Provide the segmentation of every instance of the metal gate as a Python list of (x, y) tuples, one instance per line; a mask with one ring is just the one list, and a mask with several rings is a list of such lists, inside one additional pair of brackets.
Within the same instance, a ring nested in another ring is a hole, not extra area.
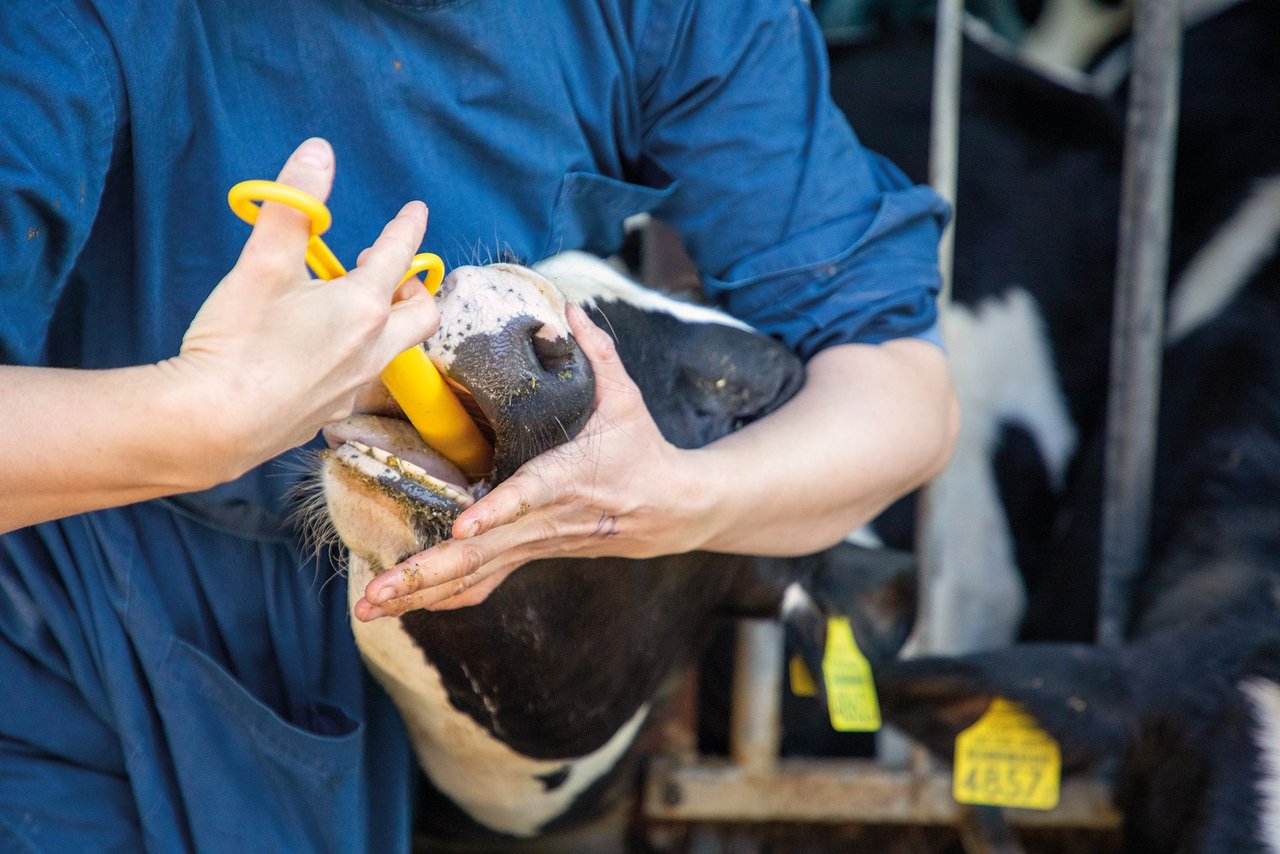
[[(788, 823), (946, 825), (958, 828), (968, 851), (1021, 851), (1007, 825), (1088, 829), (1115, 829), (1120, 821), (1104, 784), (1089, 778), (1064, 779), (1058, 808), (1045, 812), (961, 806), (952, 799), (950, 778), (917, 747), (907, 768), (890, 768), (869, 760), (779, 759), (784, 658), (782, 626), (774, 621), (750, 620), (739, 623), (733, 681), (729, 760), (698, 758), (691, 736), (675, 738), (674, 750), (651, 764), (642, 798), (646, 819), (682, 823)], [(1168, 258), (1174, 151), (1181, 58), (1182, 20), (1179, 0), (1136, 0), (1134, 12), (1133, 64), (1127, 120), (1108, 410), (1098, 643), (1115, 646), (1122, 641), (1133, 581), (1144, 560), (1150, 512)], [(935, 44), (930, 181), (954, 206), (956, 190), (963, 0), (939, 0)], [(928, 596), (935, 557), (922, 540), (917, 549), (921, 569), (919, 625), (928, 625), (925, 609), (946, 607)], [(949, 303), (954, 223), (945, 233), (939, 251), (944, 284), (939, 311)], [(917, 637), (930, 652), (929, 639)]]

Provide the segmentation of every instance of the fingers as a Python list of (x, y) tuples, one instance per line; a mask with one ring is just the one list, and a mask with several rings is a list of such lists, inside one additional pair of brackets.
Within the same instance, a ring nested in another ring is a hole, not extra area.
[[(303, 213), (283, 204), (267, 202), (263, 205), (241, 258), (251, 263), (266, 265), (285, 271), (302, 270), (311, 226), (310, 219)], [(328, 142), (320, 138), (311, 138), (302, 143), (291, 155), (278, 175), (278, 181), (310, 194), (323, 202), (329, 196), (334, 174), (334, 154)]]
[(368, 621), (389, 616), (398, 616), (410, 611), (422, 609), (437, 610), (450, 610), (477, 604), (482, 601), (513, 571), (522, 565), (523, 561), (512, 564), (506, 561), (495, 561), (485, 566), (473, 574), (445, 581), (439, 584), (390, 601), (380, 606), (372, 606), (365, 597), (359, 600), (354, 608), (357, 619)]
[(388, 302), (399, 287), (401, 279), (408, 268), (424, 236), (427, 223), (427, 207), (420, 201), (413, 201), (405, 205), (396, 216), (384, 228), (377, 240), (361, 254), (356, 268), (360, 278), (372, 283), (385, 293)]
[(619, 358), (613, 338), (598, 326), (594, 324), (582, 309), (571, 302), (566, 308), (566, 317), (576, 340), (591, 364), (596, 380), (596, 403), (599, 408), (602, 395), (619, 387), (634, 391), (638, 394), (638, 390)]
[(418, 285), (417, 292), (393, 304), (382, 337), (387, 346), (386, 360), (388, 361), (401, 352), (423, 342), (436, 332), (440, 323), (440, 314), (435, 302), (426, 289)]
[(369, 582), (366, 587), (363, 607), (357, 603), (356, 616), (363, 620), (402, 613), (429, 605), (457, 594), (480, 581), (502, 565), (523, 562), (517, 555), (525, 537), (509, 531), (497, 531), (482, 540), (463, 542), (447, 540), (426, 551), (413, 556)]
[(522, 470), (495, 488), (487, 495), (458, 516), (452, 529), (453, 537), (458, 540), (474, 537), (500, 526), (509, 524), (522, 518), (532, 510), (550, 505), (556, 501), (549, 476), (530, 476)]

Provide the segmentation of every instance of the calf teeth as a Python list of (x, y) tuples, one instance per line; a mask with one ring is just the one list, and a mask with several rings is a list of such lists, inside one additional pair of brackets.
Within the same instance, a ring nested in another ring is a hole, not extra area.
[(422, 484), (445, 496), (464, 508), (474, 503), (473, 497), (445, 481), (428, 474), (422, 467), (375, 446), (370, 446), (355, 440), (348, 440), (347, 444), (389, 468)]

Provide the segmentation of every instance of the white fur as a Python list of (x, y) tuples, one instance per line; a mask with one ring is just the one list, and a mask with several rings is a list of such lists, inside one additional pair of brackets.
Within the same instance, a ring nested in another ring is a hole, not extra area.
[[(436, 786), (476, 821), (494, 830), (521, 837), (534, 836), (543, 825), (566, 810), (583, 791), (611, 769), (633, 741), (650, 708), (645, 703), (604, 744), (585, 756), (540, 761), (521, 755), (451, 704), (439, 673), (404, 630), (399, 619), (387, 618), (367, 623), (351, 619), (356, 642), (367, 665), (392, 698), (404, 719), (421, 766)], [(418, 541), (403, 507), (357, 478), (344, 477), (342, 466), (354, 463), (363, 470), (374, 462), (357, 451), (347, 463), (333, 457), (321, 472), (332, 520), (344, 542), (351, 548), (348, 580), (349, 607), (353, 607), (374, 575), (367, 556), (375, 557), (382, 566), (392, 566), (400, 555), (418, 550)], [(568, 779), (550, 792), (538, 777), (569, 767)], [(480, 697), (491, 710), (495, 699)]]
[(1107, 43), (1122, 34), (1129, 28), (1133, 11), (1130, 3), (1123, 3), (1116, 7), (1107, 7), (1091, 0), (1049, 0), (1040, 16), (1019, 47), (1019, 53), (1038, 64), (1081, 71)]
[[(422, 767), (435, 786), (475, 820), (492, 829), (520, 837), (534, 836), (547, 822), (564, 812), (584, 790), (611, 769), (634, 739), (650, 708), (643, 704), (605, 744), (585, 756), (553, 760), (537, 760), (519, 754), (450, 703), (439, 673), (394, 618), (365, 623), (353, 620), (355, 638), (369, 668), (388, 691), (404, 719)], [(349, 581), (349, 604), (353, 606), (373, 576), (367, 561), (352, 555)], [(570, 774), (563, 784), (548, 792), (539, 777), (568, 766)]]
[(958, 654), (1001, 646), (1013, 640), (1025, 606), (1025, 595), (1015, 561), (1014, 544), (991, 464), (1002, 424), (1017, 423), (1032, 433), (1054, 486), (1061, 489), (1067, 466), (1077, 445), (1077, 434), (1062, 392), (1038, 307), (1027, 291), (1017, 288), (971, 308), (955, 304), (948, 313), (944, 329), (963, 418), (955, 451), (948, 469), (933, 483), (922, 533), (929, 553), (938, 556), (936, 575), (930, 579), (923, 619), (903, 651), (906, 656), (935, 652)]
[(800, 584), (793, 582), (785, 588), (781, 606), (781, 614), (784, 618), (788, 618), (797, 611), (805, 610), (817, 612), (818, 608), (808, 592), (803, 589)]
[(883, 541), (870, 526), (865, 525), (847, 534), (843, 540), (848, 543), (866, 548), (883, 548), (884, 544)]
[(425, 344), (428, 355), (442, 372), (448, 374), (458, 345), (468, 338), (486, 331), (497, 334), (518, 317), (533, 317), (544, 324), (537, 336), (553, 339), (570, 335), (564, 313), (565, 303), (563, 296), (543, 277), (517, 265), (496, 264), (485, 267), (464, 266), (452, 269), (435, 297), (441, 316), (440, 329)]
[(750, 330), (750, 326), (723, 312), (707, 307), (676, 300), (644, 287), (619, 273), (599, 258), (580, 252), (573, 251), (561, 253), (536, 264), (532, 268), (553, 282), (566, 299), (585, 307), (595, 306), (599, 302), (624, 302), (648, 311), (661, 312), (690, 323), (715, 323)]
[(1254, 678), (1241, 683), (1240, 687), (1252, 704), (1256, 725), (1255, 732), (1261, 774), (1257, 782), (1257, 790), (1261, 807), (1259, 814), (1261, 841), (1272, 854), (1280, 854), (1280, 687), (1274, 682), (1261, 678)]
[(1251, 193), (1230, 218), (1223, 223), (1187, 266), (1172, 289), (1167, 328), (1167, 340), (1172, 344), (1213, 318), (1239, 293), (1258, 270), (1276, 251), (1280, 236), (1280, 174), (1258, 182)]

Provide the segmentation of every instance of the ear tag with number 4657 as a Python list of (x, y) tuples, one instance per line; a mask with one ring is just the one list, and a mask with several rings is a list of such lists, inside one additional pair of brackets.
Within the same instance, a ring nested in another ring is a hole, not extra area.
[(1059, 745), (1021, 707), (1000, 697), (995, 697), (982, 717), (956, 737), (952, 796), (957, 802), (978, 805), (1045, 810), (1056, 808), (1059, 799), (1061, 764)]

